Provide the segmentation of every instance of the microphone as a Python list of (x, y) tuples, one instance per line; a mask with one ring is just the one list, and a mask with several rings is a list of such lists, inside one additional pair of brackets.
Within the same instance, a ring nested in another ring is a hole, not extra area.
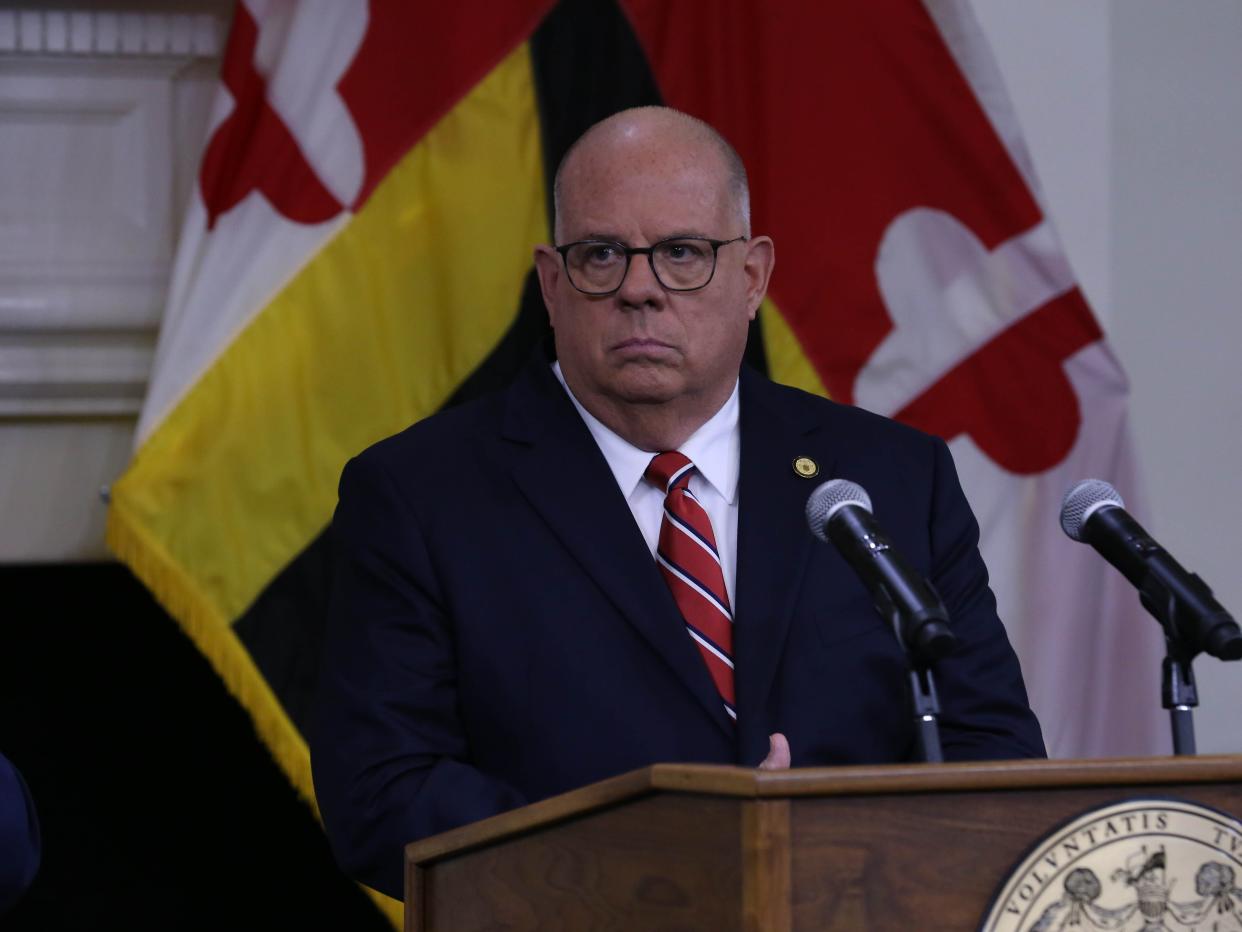
[(843, 479), (833, 479), (818, 486), (807, 499), (806, 514), (810, 530), (818, 539), (832, 542), (871, 593), (877, 610), (885, 619), (896, 615), (898, 640), (922, 663), (931, 664), (950, 653), (956, 646), (956, 638), (948, 629), (948, 612), (931, 585), (909, 566), (874, 519), (868, 494), (857, 484)]
[(1242, 630), (1214, 597), (1211, 590), (1198, 575), (1188, 572), (1143, 529), (1125, 510), (1122, 498), (1108, 482), (1089, 478), (1077, 484), (1065, 495), (1060, 516), (1062, 528), (1070, 538), (1091, 545), (1138, 589), (1143, 606), (1164, 624), (1170, 639), (1223, 660), (1242, 660)]

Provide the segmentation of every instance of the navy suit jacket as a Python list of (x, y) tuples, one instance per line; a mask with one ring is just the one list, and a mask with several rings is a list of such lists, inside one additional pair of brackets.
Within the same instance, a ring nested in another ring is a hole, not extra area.
[[(540, 359), (506, 392), (440, 414), (370, 448), (345, 467), (333, 529), (336, 563), (312, 749), (316, 794), (336, 857), (357, 878), (393, 896), (401, 896), (402, 846), (413, 840), (656, 761), (758, 765), (773, 731), (788, 735), (794, 766), (894, 762), (912, 759), (916, 747), (902, 651), (857, 578), (834, 548), (811, 537), (803, 515), (807, 496), (818, 483), (834, 476), (854, 480), (869, 491), (878, 520), (916, 569), (934, 582), (950, 612), (961, 649), (936, 667), (945, 759), (1042, 757), (1043, 743), (977, 549), (978, 531), (944, 442), (877, 416), (770, 382), (747, 369), (741, 375), (741, 450), (734, 648), (738, 722), (732, 725), (606, 461), (546, 361)], [(791, 464), (803, 455), (820, 464), (814, 481), (798, 476)]]
[(0, 916), (13, 906), (34, 880), (41, 860), (41, 835), (33, 801), (19, 770), (0, 754)]

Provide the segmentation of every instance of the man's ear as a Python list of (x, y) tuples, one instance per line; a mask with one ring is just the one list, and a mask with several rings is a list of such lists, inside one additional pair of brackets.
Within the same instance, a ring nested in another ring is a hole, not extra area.
[(563, 269), (560, 255), (549, 245), (540, 245), (535, 248), (534, 259), (543, 300), (548, 312), (551, 325), (555, 329), (556, 309), (556, 298)]
[(747, 242), (747, 252), (743, 268), (747, 283), (747, 303), (750, 319), (754, 319), (765, 296), (775, 260), (773, 242), (769, 236), (756, 236)]

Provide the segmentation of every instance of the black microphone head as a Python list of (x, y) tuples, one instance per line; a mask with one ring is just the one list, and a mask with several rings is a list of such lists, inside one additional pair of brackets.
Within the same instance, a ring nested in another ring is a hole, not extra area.
[(856, 483), (842, 479), (834, 479), (825, 482), (815, 488), (808, 498), (805, 512), (810, 530), (821, 541), (828, 541), (826, 530), (827, 522), (838, 509), (847, 505), (855, 505), (870, 513), (872, 509), (870, 497), (864, 489)]
[(1083, 530), (1086, 522), (1095, 511), (1102, 507), (1108, 506), (1124, 508), (1124, 502), (1116, 489), (1107, 482), (1097, 479), (1088, 479), (1080, 482), (1067, 492), (1063, 500), (1060, 516), (1061, 525), (1065, 533), (1075, 541), (1086, 542)]

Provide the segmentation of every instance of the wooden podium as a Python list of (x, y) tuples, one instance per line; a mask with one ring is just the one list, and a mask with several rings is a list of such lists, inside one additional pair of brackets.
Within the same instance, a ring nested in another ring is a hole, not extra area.
[(771, 932), (790, 930), (972, 930), (978, 927), (998, 887), (1033, 845), (1060, 824), (1094, 807), (1134, 797), (1180, 798), (1242, 817), (1242, 756), (1058, 762), (1048, 761), (798, 769), (779, 773), (717, 766), (655, 765), (410, 845), (406, 849), (406, 931), (411, 932), (462, 930), (748, 930)]

